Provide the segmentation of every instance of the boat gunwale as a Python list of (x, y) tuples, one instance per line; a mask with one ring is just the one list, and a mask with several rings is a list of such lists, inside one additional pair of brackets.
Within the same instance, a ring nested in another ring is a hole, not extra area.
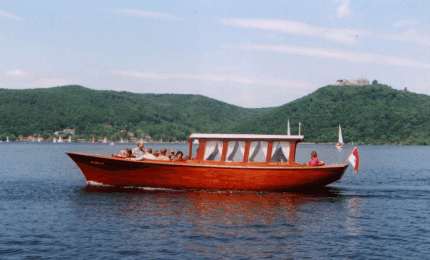
[(208, 168), (222, 168), (245, 169), (265, 169), (276, 170), (297, 169), (304, 170), (323, 169), (348, 168), (348, 162), (339, 163), (333, 164), (328, 164), (320, 166), (296, 165), (291, 165), (285, 164), (281, 166), (279, 165), (271, 165), (266, 162), (256, 163), (245, 162), (247, 163), (239, 162), (235, 162), (235, 164), (230, 164), (230, 162), (225, 162), (217, 161), (213, 163), (209, 163), (203, 161), (195, 160), (188, 160), (188, 162), (175, 161), (153, 160), (149, 160), (137, 161), (120, 158), (99, 154), (95, 154), (75, 152), (66, 152), (66, 154), (73, 158), (72, 155), (83, 156), (89, 158), (95, 158), (114, 161), (121, 162), (125, 162), (135, 164), (148, 164), (152, 165), (173, 166), (203, 167)]

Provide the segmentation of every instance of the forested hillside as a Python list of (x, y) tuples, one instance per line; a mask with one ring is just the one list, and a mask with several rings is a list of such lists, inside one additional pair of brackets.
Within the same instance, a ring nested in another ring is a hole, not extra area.
[(252, 129), (253, 132), (262, 132), (281, 133), (285, 132), (287, 118), (290, 118), (291, 124), (296, 126), (300, 120), (303, 124), (303, 129), (306, 140), (318, 142), (335, 142), (337, 133), (337, 125), (342, 124), (344, 137), (346, 142), (378, 143), (430, 144), (430, 96), (417, 94), (406, 91), (399, 91), (385, 85), (376, 84), (364, 86), (328, 86), (320, 88), (316, 92), (257, 116), (241, 124), (237, 130)]
[(45, 137), (52, 136), (54, 132), (66, 128), (74, 128), (79, 137), (104, 136), (113, 139), (130, 136), (138, 138), (148, 135), (155, 139), (174, 140), (185, 140), (191, 132), (229, 132), (252, 133), (286, 133), (287, 120), (290, 119), (293, 133), (297, 133), (298, 122), (302, 122), (305, 140), (311, 142), (336, 142), (337, 125), (342, 124), (345, 141), (360, 143), (385, 143), (430, 144), (430, 96), (396, 90), (384, 85), (376, 84), (365, 86), (325, 86), (302, 98), (278, 107), (259, 109), (251, 109), (243, 108), (198, 95), (162, 94), (139, 94), (124, 92), (94, 90), (78, 86), (68, 86), (43, 89), (13, 90), (0, 88), (0, 137), (9, 136), (13, 138), (19, 135), (41, 135)]
[(0, 136), (11, 136), (39, 134), (46, 136), (52, 135), (54, 131), (61, 130), (65, 128), (75, 128), (78, 135), (83, 136), (106, 136), (113, 139), (132, 133), (137, 137), (148, 135), (156, 139), (163, 138), (167, 140), (185, 140), (189, 133), (195, 131), (228, 131), (238, 122), (255, 115), (259, 110), (245, 109), (199, 95), (159, 94), (138, 94), (126, 92), (107, 91), (93, 90), (79, 86), (65, 86), (46, 89), (16, 90), (0, 89)]

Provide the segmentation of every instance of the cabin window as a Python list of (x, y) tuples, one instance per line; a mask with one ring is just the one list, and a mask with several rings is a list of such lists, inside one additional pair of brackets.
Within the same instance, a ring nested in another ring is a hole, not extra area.
[(241, 141), (229, 141), (228, 143), (228, 147), (227, 151), (226, 160), (228, 162), (239, 162), (243, 161), (244, 154), (245, 148), (245, 142)]
[(221, 156), (223, 148), (223, 142), (221, 141), (207, 141), (205, 147), (204, 160), (212, 160), (217, 161), (221, 160)]
[(266, 160), (268, 144), (268, 142), (264, 141), (252, 141), (250, 145), (249, 157), (248, 160), (252, 162), (265, 162)]
[(273, 142), (272, 146), (272, 150), (271, 161), (274, 162), (287, 162), (289, 157), (290, 151), (290, 143), (288, 142)]

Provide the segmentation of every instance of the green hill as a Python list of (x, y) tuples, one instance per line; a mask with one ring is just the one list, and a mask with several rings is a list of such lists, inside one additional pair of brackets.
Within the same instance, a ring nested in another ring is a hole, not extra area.
[(263, 109), (251, 109), (243, 108), (198, 95), (160, 94), (139, 94), (124, 92), (93, 90), (79, 86), (68, 86), (42, 89), (13, 90), (0, 88), (0, 137), (39, 134), (49, 137), (56, 131), (66, 128), (75, 128), (79, 136), (86, 137), (94, 135), (117, 139), (132, 134), (137, 137), (149, 135), (156, 139), (173, 140), (184, 140), (192, 132), (231, 132), (254, 133), (285, 133), (288, 118), (296, 134), (298, 121), (302, 122), (306, 141), (325, 142), (334, 142), (337, 138), (337, 124), (341, 124), (344, 131), (344, 137), (347, 142), (378, 143), (430, 144), (430, 96), (395, 90), (386, 85), (378, 85), (364, 86), (329, 86), (323, 87), (311, 94), (282, 106)]
[(290, 118), (291, 125), (297, 126), (299, 121), (303, 123), (303, 130), (307, 141), (324, 142), (332, 142), (337, 140), (337, 124), (342, 125), (345, 142), (371, 143), (379, 144), (386, 143), (421, 144), (430, 144), (430, 96), (417, 94), (393, 89), (385, 85), (376, 84), (364, 86), (329, 86), (323, 87), (311, 94), (287, 104), (273, 109), (244, 122), (236, 129), (239, 131), (249, 129), (255, 132), (285, 133), (287, 119)]
[(192, 131), (229, 131), (236, 122), (255, 115), (258, 111), (254, 109), (246, 109), (198, 95), (158, 94), (138, 94), (126, 92), (107, 91), (93, 90), (79, 86), (66, 86), (46, 89), (13, 90), (5, 89), (0, 89), (0, 135), (6, 136), (41, 134), (47, 136), (52, 135), (54, 131), (61, 130), (65, 128), (75, 128), (80, 136), (98, 135), (118, 138), (127, 133), (134, 133), (136, 137), (141, 137), (145, 134), (157, 139), (162, 138), (170, 140), (184, 140)]

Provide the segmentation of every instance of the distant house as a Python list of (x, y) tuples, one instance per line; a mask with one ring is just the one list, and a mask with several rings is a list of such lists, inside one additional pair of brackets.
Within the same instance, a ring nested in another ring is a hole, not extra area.
[(336, 81), (336, 85), (343, 86), (359, 86), (368, 85), (370, 84), (369, 80), (365, 79), (358, 79), (352, 80), (344, 79), (340, 79)]
[(71, 136), (75, 135), (76, 130), (73, 128), (65, 128), (67, 129), (63, 129), (63, 133), (66, 135), (73, 135)]
[(54, 132), (54, 135), (59, 136), (74, 136), (76, 131), (75, 129), (71, 128), (67, 128), (65, 129), (61, 130), (63, 131), (58, 131)]

